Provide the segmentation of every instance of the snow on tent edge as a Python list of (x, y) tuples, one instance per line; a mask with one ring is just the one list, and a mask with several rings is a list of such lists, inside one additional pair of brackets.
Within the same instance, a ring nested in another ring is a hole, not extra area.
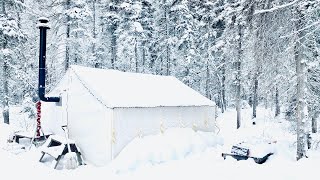
[(151, 107), (172, 106), (176, 107), (183, 106), (214, 106), (215, 103), (203, 96), (174, 77), (170, 76), (163, 76), (147, 74), (124, 72), (119, 71), (84, 67), (75, 65), (72, 65), (69, 70), (82, 84), (95, 96), (105, 104), (108, 108), (135, 107)]
[(117, 173), (122, 173), (128, 171), (133, 171), (141, 166), (159, 164), (173, 160), (179, 160), (183, 159), (187, 156), (192, 154), (196, 154), (205, 151), (209, 147), (213, 147), (219, 145), (223, 145), (223, 139), (210, 132), (195, 131), (190, 128), (171, 128), (167, 130), (162, 134), (150, 135), (141, 138), (138, 137), (131, 141), (110, 164), (112, 170)]

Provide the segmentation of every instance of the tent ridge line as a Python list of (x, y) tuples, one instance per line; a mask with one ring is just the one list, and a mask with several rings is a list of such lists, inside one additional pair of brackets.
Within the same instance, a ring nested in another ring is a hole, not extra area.
[(72, 67), (69, 69), (73, 69), (72, 70), (76, 76), (77, 78), (80, 82), (91, 95), (100, 103), (104, 106), (110, 109), (113, 109), (113, 107), (110, 107), (107, 105), (101, 100), (97, 97), (95, 95), (93, 92), (91, 92), (87, 85), (83, 82), (79, 76)]
[(75, 70), (71, 67), (69, 68), (73, 71), (77, 78), (80, 82), (91, 95), (100, 103), (104, 106), (109, 109), (113, 109), (128, 108), (150, 108), (167, 107), (215, 107), (212, 105), (188, 105), (170, 106), (161, 105), (155, 106), (121, 106), (109, 106), (104, 103), (104, 101), (97, 97), (90, 89), (86, 84), (80, 77)]

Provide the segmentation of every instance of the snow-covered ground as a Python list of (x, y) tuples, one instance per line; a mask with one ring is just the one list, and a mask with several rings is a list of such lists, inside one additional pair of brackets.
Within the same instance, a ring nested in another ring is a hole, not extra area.
[[(220, 115), (217, 120), (219, 127), (219, 133), (214, 133), (195, 132), (191, 129), (169, 129), (163, 134), (148, 136), (132, 141), (119, 155), (114, 161), (107, 166), (103, 167), (95, 167), (90, 165), (82, 166), (74, 170), (56, 170), (52, 169), (53, 163), (49, 158), (45, 159), (45, 163), (38, 162), (40, 155), (39, 149), (33, 147), (29, 150), (20, 150), (21, 146), (6, 143), (7, 138), (14, 127), (0, 124), (0, 159), (1, 177), (9, 177), (13, 179), (30, 179), (34, 178), (51, 179), (63, 178), (74, 179), (177, 179), (217, 179), (221, 180), (228, 179), (265, 179), (298, 180), (312, 177), (317, 179), (320, 176), (317, 170), (320, 164), (320, 151), (315, 148), (309, 151), (309, 158), (295, 161), (295, 143), (296, 137), (293, 132), (293, 126), (282, 118), (274, 119), (272, 112), (259, 107), (258, 112), (257, 125), (253, 126), (251, 120), (251, 109), (244, 109), (242, 117), (242, 128), (236, 131), (235, 110), (229, 110), (225, 113)], [(221, 152), (230, 152), (231, 146), (240, 142), (245, 142), (253, 148), (257, 148), (253, 153), (262, 150), (273, 151), (274, 155), (270, 156), (267, 162), (261, 165), (257, 164), (251, 159), (244, 161), (237, 161), (232, 158), (227, 158), (225, 161), (221, 156)], [(58, 167), (58, 169), (63, 169), (63, 161)], [(19, 111), (13, 111), (13, 113), (19, 113)]]

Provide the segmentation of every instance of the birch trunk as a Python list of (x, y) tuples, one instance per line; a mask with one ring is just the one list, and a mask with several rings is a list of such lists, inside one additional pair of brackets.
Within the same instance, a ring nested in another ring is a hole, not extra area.
[(141, 45), (142, 47), (141, 46), (142, 52), (142, 58), (141, 56), (142, 60), (142, 64), (143, 72), (145, 72), (146, 67), (145, 69), (146, 57), (146, 46), (145, 48), (146, 44), (146, 42), (147, 41), (143, 40)]
[(221, 71), (222, 75), (221, 82), (222, 80), (221, 84), (222, 83), (221, 87), (222, 101), (222, 105), (221, 110), (223, 114), (226, 109), (227, 104), (226, 104), (225, 89), (225, 82), (226, 78), (225, 71), (225, 59), (223, 59), (222, 64), (223, 62), (221, 69), (222, 67)]
[[(205, 56), (206, 60), (206, 78), (205, 85), (206, 97), (210, 99), (210, 94), (209, 87), (210, 77), (209, 62), (209, 39), (207, 36), (206, 45), (206, 58)], [(207, 24), (206, 26), (207, 32), (209, 32), (209, 28)]]
[[(254, 61), (255, 65), (253, 81), (253, 93), (252, 105), (252, 118), (253, 122), (251, 123), (255, 124), (256, 113), (257, 105), (258, 91), (257, 93), (258, 85), (258, 67), (261, 51), (262, 50), (260, 44), (263, 40), (262, 37), (263, 29), (264, 25), (263, 27), (262, 16), (264, 15), (257, 15), (256, 26), (257, 26), (261, 28), (256, 28), (255, 38), (254, 45), (255, 46), (254, 51)], [(258, 4), (257, 5), (258, 7)]]
[(209, 88), (210, 76), (209, 64), (207, 60), (206, 65), (206, 97), (210, 99), (210, 92)]
[(101, 67), (101, 63), (97, 62), (96, 51), (96, 0), (93, 0), (92, 3), (93, 22), (93, 26), (92, 33), (94, 41), (92, 45), (92, 55), (93, 55), (95, 59), (94, 60), (94, 64), (93, 64), (95, 68), (97, 68)]
[[(169, 24), (168, 26), (169, 20), (169, 8), (167, 4), (165, 4), (165, 10), (164, 8), (165, 12), (164, 11), (165, 15), (165, 30), (166, 30), (165, 34), (167, 42), (166, 43), (166, 74), (167, 76), (170, 75), (170, 54), (169, 37)], [(165, 3), (167, 3), (166, 1)]]
[(138, 49), (137, 44), (138, 44), (136, 34), (135, 39), (135, 44), (134, 48), (135, 58), (135, 71), (137, 74), (139, 70), (138, 67), (139, 69), (138, 64), (139, 66), (138, 59)]
[(236, 102), (237, 120), (237, 129), (240, 128), (241, 124), (241, 68), (242, 50), (242, 25), (240, 24), (238, 24), (238, 37), (239, 35), (238, 44), (238, 58), (236, 64), (236, 98)]
[(114, 69), (115, 69), (115, 63), (117, 60), (117, 38), (115, 33), (116, 29), (116, 25), (114, 24), (113, 24), (110, 30), (111, 38), (111, 44), (110, 42), (111, 49), (110, 47), (111, 51), (111, 68)]
[[(4, 123), (9, 124), (9, 93), (8, 84), (9, 80), (8, 63), (8, 57), (5, 55), (3, 55), (3, 75), (3, 113)], [(2, 1), (2, 14), (6, 15), (5, 2), (6, 1)], [(5, 36), (2, 44), (2, 48), (5, 49), (7, 48), (7, 40)]]
[[(253, 111), (252, 118), (255, 119), (257, 115), (256, 110), (257, 112), (258, 98), (258, 76), (257, 73), (254, 77), (254, 81), (253, 96), (253, 102), (252, 107), (253, 105)], [(255, 124), (255, 121), (253, 121), (253, 124)]]
[(317, 133), (317, 121), (318, 115), (316, 112), (312, 117), (312, 133)]
[(8, 77), (9, 79), (8, 72), (8, 64), (6, 58), (8, 57), (4, 57), (5, 59), (4, 58), (3, 69), (3, 88), (4, 92), (3, 107), (3, 113), (4, 123), (9, 124), (9, 99), (8, 82)]
[(297, 35), (297, 39), (295, 43), (294, 52), (294, 57), (296, 66), (297, 86), (297, 93), (296, 97), (297, 101), (296, 113), (297, 129), (297, 160), (302, 159), (300, 158), (306, 157), (306, 131), (305, 133), (307, 117), (306, 99), (305, 101), (306, 94), (305, 90), (306, 78), (305, 71), (306, 67), (306, 63), (303, 60), (303, 46), (305, 39), (305, 31), (301, 29), (303, 28), (304, 16), (298, 6), (295, 10), (296, 17), (295, 28)]
[(275, 94), (275, 116), (277, 117), (280, 113), (280, 109), (279, 96), (279, 92), (278, 87), (276, 87)]
[[(70, 35), (70, 22), (71, 20), (69, 15), (67, 13), (66, 22), (66, 42), (67, 40), (66, 44), (65, 61), (65, 71), (67, 71), (70, 65), (70, 49), (69, 45)], [(69, 10), (71, 6), (71, 4), (70, 0), (66, 0), (66, 10)]]

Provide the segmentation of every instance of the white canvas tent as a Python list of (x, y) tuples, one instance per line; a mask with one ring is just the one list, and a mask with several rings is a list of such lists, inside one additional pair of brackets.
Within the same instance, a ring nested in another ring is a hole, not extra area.
[(174, 77), (122, 72), (114, 70), (107, 70), (90, 68), (78, 66), (71, 66), (64, 77), (49, 95), (61, 96), (61, 100), (60, 104), (43, 102), (42, 124), (44, 131), (64, 135), (60, 125), (68, 124), (70, 134), (70, 138), (74, 139), (81, 150), (85, 161), (99, 166), (104, 165), (109, 162), (135, 137), (158, 133), (170, 127), (191, 127), (199, 130), (210, 131), (214, 131), (215, 126), (214, 117), (214, 103), (197, 92), (185, 85)]

